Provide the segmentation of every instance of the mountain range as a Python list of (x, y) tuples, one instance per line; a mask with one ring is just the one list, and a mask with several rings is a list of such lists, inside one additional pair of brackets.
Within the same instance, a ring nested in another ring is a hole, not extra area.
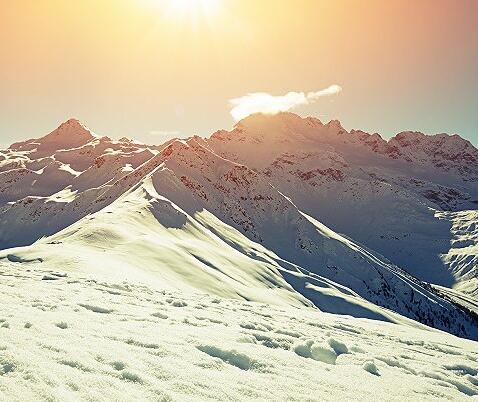
[(116, 140), (95, 134), (77, 120), (71, 118), (46, 136), (16, 143), (0, 153), (0, 259), (15, 264), (61, 268), (69, 272), (91, 273), (107, 280), (127, 280), (189, 293), (199, 292), (222, 297), (285, 306), (305, 306), (325, 312), (421, 327), (422, 324), (467, 338), (478, 340), (478, 151), (471, 143), (457, 135), (440, 134), (431, 136), (416, 132), (401, 132), (389, 140), (358, 130), (346, 131), (336, 119), (325, 124), (315, 118), (303, 118), (290, 112), (273, 115), (254, 114), (238, 122), (231, 131), (220, 130), (207, 137), (192, 136), (186, 139), (173, 139), (161, 145), (149, 145), (127, 138)]

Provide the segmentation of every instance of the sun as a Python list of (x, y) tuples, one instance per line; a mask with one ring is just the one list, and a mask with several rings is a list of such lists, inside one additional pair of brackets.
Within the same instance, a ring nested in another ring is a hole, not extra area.
[(142, 2), (158, 10), (162, 22), (168, 22), (182, 28), (186, 25), (194, 28), (205, 25), (212, 27), (219, 21), (220, 14), (223, 14), (226, 4), (231, 0), (132, 0)]
[(220, 0), (169, 0), (168, 3), (169, 12), (177, 15), (204, 16), (209, 17), (213, 16), (218, 13), (220, 4)]

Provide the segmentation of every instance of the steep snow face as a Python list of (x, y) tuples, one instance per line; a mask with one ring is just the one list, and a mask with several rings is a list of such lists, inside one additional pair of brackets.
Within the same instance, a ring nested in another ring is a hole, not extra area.
[(451, 231), (452, 235), (451, 247), (449, 251), (441, 255), (442, 261), (449, 269), (453, 273), (454, 277), (461, 280), (457, 286), (458, 289), (468, 293), (476, 299), (478, 298), (478, 211), (462, 211), (458, 212), (438, 212), (436, 217), (452, 223)]
[(203, 141), (203, 145), (224, 157), (246, 165), (265, 178), (302, 210), (335, 230), (348, 235), (382, 254), (420, 279), (446, 286), (452, 286), (461, 281), (469, 281), (470, 277), (462, 278), (463, 269), (450, 267), (440, 256), (448, 253), (453, 236), (452, 221), (437, 218), (437, 211), (475, 210), (478, 197), (478, 152), (469, 142), (457, 136), (442, 134), (430, 136), (414, 132), (401, 133), (387, 142), (378, 135), (352, 130), (349, 134), (336, 120), (325, 124), (314, 118), (304, 119), (290, 113), (274, 115), (253, 115), (243, 120), (230, 132), (220, 131)]
[(105, 279), (100, 274), (106, 267), (101, 260), (91, 272), (75, 272), (35, 261), (14, 263), (2, 261), (0, 265), (0, 291), (6, 302), (0, 306), (0, 399), (12, 401), (65, 400), (163, 400), (201, 401), (224, 400), (400, 400), (407, 401), (464, 400), (478, 394), (477, 359), (476, 343), (433, 330), (323, 313), (315, 309), (273, 305), (174, 290), (128, 281)]

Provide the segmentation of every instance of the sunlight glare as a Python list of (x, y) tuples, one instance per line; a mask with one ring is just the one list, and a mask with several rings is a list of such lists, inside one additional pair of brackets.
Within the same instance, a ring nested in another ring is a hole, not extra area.
[(172, 14), (181, 15), (190, 15), (196, 16), (200, 15), (208, 17), (214, 16), (218, 12), (219, 8), (219, 4), (220, 0), (169, 0), (169, 10)]

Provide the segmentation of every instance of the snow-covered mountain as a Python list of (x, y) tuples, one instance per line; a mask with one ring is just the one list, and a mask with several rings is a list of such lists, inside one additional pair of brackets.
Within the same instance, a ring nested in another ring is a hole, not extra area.
[[(106, 278), (141, 279), (147, 283), (175, 289), (204, 292), (224, 297), (286, 305), (314, 306), (323, 311), (414, 325), (410, 319), (462, 336), (478, 339), (478, 316), (458, 299), (419, 279), (446, 287), (460, 283), (465, 291), (474, 292), (476, 266), (469, 257), (474, 249), (474, 236), (463, 232), (463, 220), (473, 221), (473, 213), (455, 212), (472, 206), (478, 195), (476, 149), (458, 137), (428, 137), (415, 133), (400, 134), (387, 143), (377, 135), (345, 131), (336, 120), (325, 125), (316, 120), (285, 113), (274, 116), (253, 115), (240, 122), (232, 132), (220, 131), (205, 139), (174, 140), (160, 146), (149, 146), (124, 138), (118, 141), (96, 135), (72, 118), (44, 137), (17, 143), (0, 153), (0, 234), (1, 258), (24, 265), (35, 264), (97, 274)], [(456, 257), (464, 246), (471, 249), (464, 256)]]
[[(324, 124), (314, 118), (302, 118), (289, 112), (277, 115), (253, 115), (238, 123), (232, 132), (219, 131), (203, 142), (205, 146), (222, 156), (236, 162), (245, 164), (270, 182), (304, 212), (316, 218), (336, 231), (347, 235), (378, 252), (420, 279), (445, 286), (458, 286), (469, 291), (476, 291), (476, 265), (472, 261), (475, 254), (470, 246), (475, 244), (472, 221), (478, 202), (478, 150), (467, 141), (456, 135), (441, 134), (430, 136), (415, 132), (403, 132), (387, 141), (376, 135), (354, 130), (347, 132), (337, 120)], [(471, 230), (466, 242), (458, 241), (456, 229), (467, 216), (471, 217), (467, 227)], [(462, 258), (451, 257), (449, 252), (456, 256), (466, 244)]]

